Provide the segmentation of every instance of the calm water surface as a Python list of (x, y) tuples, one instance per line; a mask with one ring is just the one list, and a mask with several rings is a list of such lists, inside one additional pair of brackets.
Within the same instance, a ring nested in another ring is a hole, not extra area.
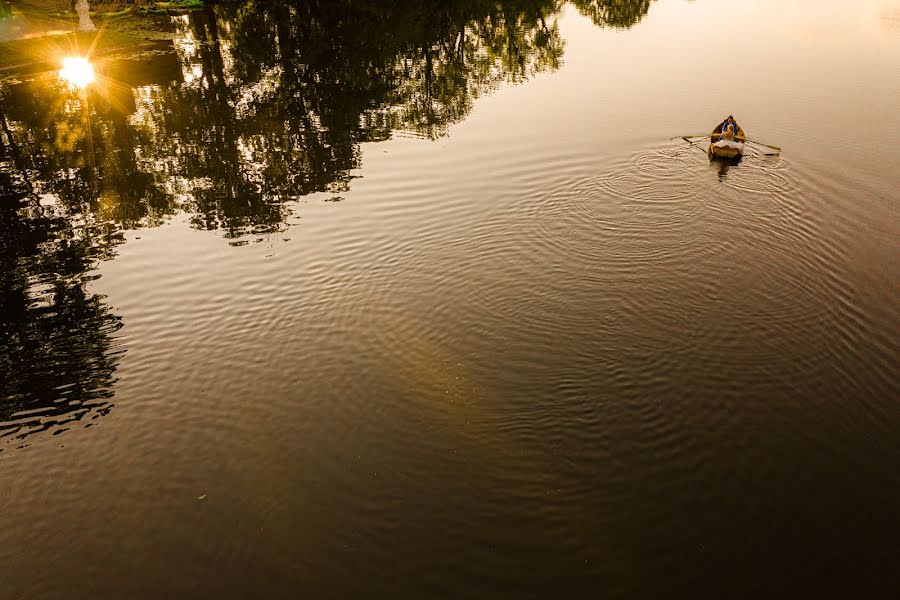
[[(794, 2), (697, 0), (410, 2), (237, 3), (159, 22), (167, 37), (147, 53), (94, 59), (95, 81), (82, 88), (51, 70), (2, 82), (0, 193), (0, 598), (345, 597), (894, 597), (900, 589), (900, 379), (898, 369), (900, 6), (896, 0)], [(786, 149), (780, 157), (751, 152), (736, 167), (711, 163), (703, 150), (670, 137), (707, 132), (731, 112), (752, 138)]]

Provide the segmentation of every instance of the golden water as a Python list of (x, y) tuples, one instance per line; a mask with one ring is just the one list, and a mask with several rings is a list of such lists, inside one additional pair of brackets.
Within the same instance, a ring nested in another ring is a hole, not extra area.
[[(92, 58), (68, 77), (58, 69), (2, 83), (0, 249), (0, 597), (679, 597), (710, 592), (721, 597), (888, 597), (898, 583), (895, 561), (900, 466), (897, 283), (900, 51), (897, 1), (498, 2), (458, 5), (423, 1), (406, 3), (237, 3), (166, 21), (172, 39), (150, 55)], [(780, 157), (751, 152), (736, 167), (709, 162), (704, 150), (670, 137), (709, 131), (730, 112), (753, 139), (785, 148)]]

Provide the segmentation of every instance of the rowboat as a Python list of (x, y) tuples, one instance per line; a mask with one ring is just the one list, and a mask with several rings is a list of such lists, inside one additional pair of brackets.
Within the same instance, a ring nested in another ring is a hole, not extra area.
[(742, 128), (735, 121), (736, 130), (734, 140), (722, 139), (722, 129), (725, 120), (723, 118), (723, 122), (719, 123), (710, 135), (710, 142), (708, 152), (711, 158), (733, 159), (740, 158), (743, 154), (746, 136)]

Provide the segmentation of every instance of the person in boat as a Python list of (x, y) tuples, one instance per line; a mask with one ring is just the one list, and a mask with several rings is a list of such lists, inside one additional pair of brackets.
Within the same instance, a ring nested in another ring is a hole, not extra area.
[(727, 138), (733, 140), (738, 131), (736, 123), (734, 120), (733, 116), (729, 115), (722, 124), (721, 128), (720, 139), (725, 139), (728, 131), (729, 127), (731, 127), (733, 131), (731, 137)]
[(735, 137), (735, 130), (734, 125), (729, 123), (723, 128), (723, 132), (721, 138), (728, 141), (734, 141)]

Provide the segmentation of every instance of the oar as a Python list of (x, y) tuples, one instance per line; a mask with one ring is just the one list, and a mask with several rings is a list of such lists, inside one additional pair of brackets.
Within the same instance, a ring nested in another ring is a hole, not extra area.
[[(700, 136), (676, 136), (669, 139), (676, 139), (680, 138), (692, 145), (698, 141), (701, 141), (707, 137), (707, 135)], [(691, 138), (697, 138), (695, 140)]]
[(754, 148), (754, 152), (756, 153), (756, 156), (770, 157), (775, 156), (779, 156), (779, 153), (769, 152), (764, 152)]
[(752, 140), (746, 140), (747, 142), (756, 144), (781, 152), (782, 148), (775, 146), (762, 143)]

